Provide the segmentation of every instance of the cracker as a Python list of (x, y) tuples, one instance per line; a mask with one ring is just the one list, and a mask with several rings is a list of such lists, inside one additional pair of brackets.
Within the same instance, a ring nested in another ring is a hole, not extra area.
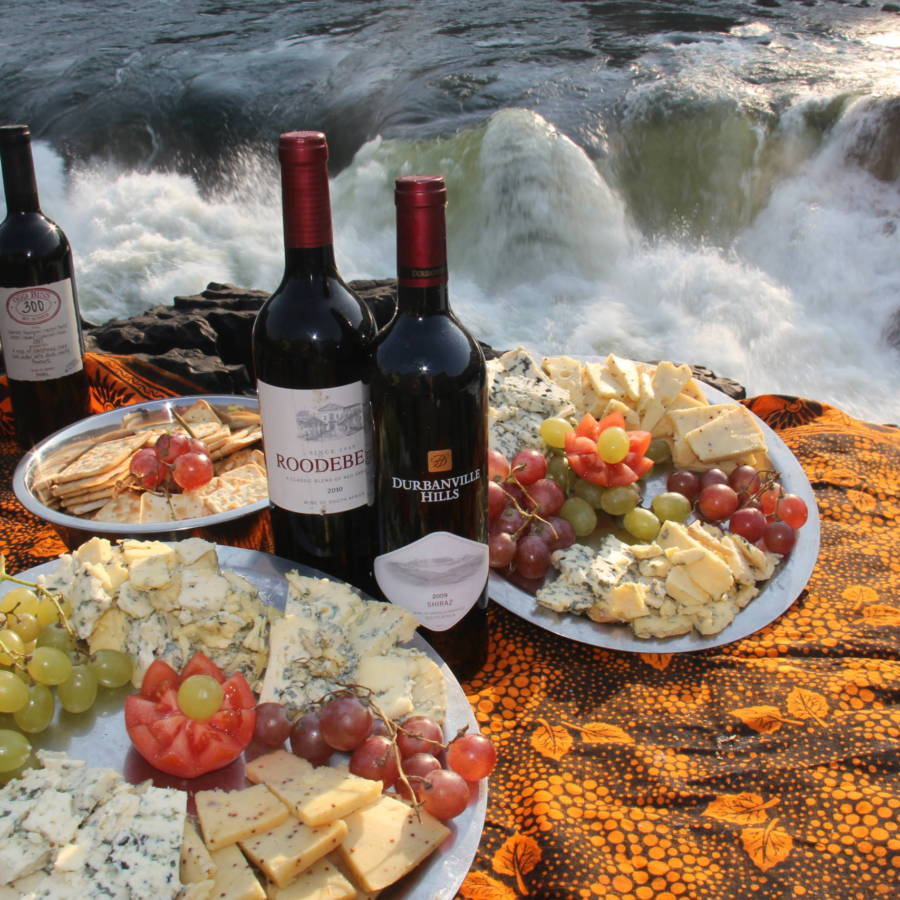
[(182, 407), (177, 409), (178, 417), (182, 420), (192, 425), (195, 423), (214, 423), (217, 425), (221, 425), (221, 420), (213, 408), (206, 400), (201, 398), (194, 403), (187, 407)]
[(133, 452), (140, 448), (148, 439), (147, 432), (97, 444), (87, 450), (58, 474), (56, 481), (60, 483), (78, 482), (110, 472), (128, 460)]
[(139, 521), (140, 509), (140, 494), (129, 491), (113, 497), (91, 517), (95, 521), (123, 523), (134, 523)]
[(253, 464), (265, 471), (265, 461), (263, 452), (256, 448), (247, 448), (236, 451), (228, 456), (222, 458), (215, 465), (216, 474), (220, 475), (248, 464)]
[(204, 502), (210, 513), (215, 514), (257, 502), (267, 497), (267, 486), (265, 481), (231, 483), (224, 482), (204, 497)]
[(157, 523), (173, 521), (175, 517), (168, 496), (149, 492), (145, 492), (140, 495), (139, 523)]
[(262, 436), (261, 428), (257, 425), (252, 425), (235, 432), (229, 436), (227, 440), (221, 445), (215, 448), (211, 448), (211, 456), (214, 460), (221, 458), (239, 450), (250, 446), (260, 440)]

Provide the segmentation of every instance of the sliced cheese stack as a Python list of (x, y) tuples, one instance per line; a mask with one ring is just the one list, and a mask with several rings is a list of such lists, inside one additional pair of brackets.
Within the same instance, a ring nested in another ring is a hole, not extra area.
[(423, 811), (418, 813), (397, 797), (382, 794), (382, 783), (352, 776), (345, 766), (317, 767), (281, 749), (247, 763), (247, 776), (254, 786), (236, 792), (202, 791), (196, 794), (197, 813), (203, 840), (190, 827), (186, 829), (181, 861), (181, 873), (186, 895), (195, 900), (260, 900), (267, 897), (283, 900), (359, 900), (394, 883), (422, 862), (449, 835), (449, 828)]

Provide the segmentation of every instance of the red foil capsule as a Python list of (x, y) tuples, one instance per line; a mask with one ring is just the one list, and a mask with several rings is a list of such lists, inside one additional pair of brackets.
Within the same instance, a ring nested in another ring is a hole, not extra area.
[(446, 185), (443, 177), (430, 175), (398, 177), (395, 182), (395, 198), (397, 222), (397, 268), (399, 285), (406, 287), (429, 287), (447, 283), (447, 264), (445, 210), (447, 199)]
[(281, 134), (279, 141), (279, 156), (282, 174), (283, 221), (286, 248), (317, 248), (331, 245), (333, 241), (328, 174), (327, 167), (328, 151), (325, 133), (313, 131), (298, 131)]

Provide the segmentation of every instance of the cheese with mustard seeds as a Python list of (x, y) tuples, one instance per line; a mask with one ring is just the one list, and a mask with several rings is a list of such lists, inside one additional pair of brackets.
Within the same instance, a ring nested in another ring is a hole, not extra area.
[(301, 873), (295, 880), (285, 887), (271, 890), (269, 895), (272, 900), (362, 900), (373, 895), (357, 893), (356, 887), (342, 874), (331, 858), (323, 858)]
[(233, 844), (211, 853), (217, 872), (208, 900), (265, 900), (266, 893), (247, 861), (237, 846)]
[(345, 820), (349, 830), (338, 851), (355, 878), (367, 891), (378, 891), (392, 884), (414, 868), (443, 842), (451, 832), (444, 824), (423, 810), (417, 811), (395, 797), (381, 795), (376, 801), (347, 816)]
[(291, 817), (281, 825), (263, 834), (241, 840), (239, 844), (245, 855), (279, 887), (285, 887), (301, 873), (327, 854), (336, 849), (348, 832), (347, 825), (340, 819), (323, 826), (311, 827)]
[(239, 841), (270, 830), (285, 822), (289, 816), (289, 810), (282, 801), (264, 785), (257, 784), (242, 790), (227, 792), (220, 790), (198, 791), (195, 796), (197, 814), (205, 844), (210, 851), (220, 850)]

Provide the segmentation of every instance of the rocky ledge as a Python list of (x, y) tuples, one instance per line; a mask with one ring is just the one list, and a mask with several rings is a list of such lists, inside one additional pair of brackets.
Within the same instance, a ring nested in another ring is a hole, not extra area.
[[(209, 393), (246, 394), (254, 391), (254, 382), (251, 364), (251, 330), (257, 311), (268, 296), (267, 292), (243, 288), (228, 284), (210, 283), (201, 294), (175, 297), (172, 306), (158, 306), (128, 320), (112, 320), (102, 325), (85, 324), (86, 350), (139, 356), (160, 367), (192, 380)], [(393, 315), (396, 303), (396, 282), (392, 280), (350, 282), (351, 286), (370, 306), (380, 327), (386, 324)], [(703, 367), (693, 366), (695, 377), (737, 399), (746, 397), (745, 389), (735, 381), (722, 377)], [(499, 352), (485, 345), (486, 355), (493, 356)]]

